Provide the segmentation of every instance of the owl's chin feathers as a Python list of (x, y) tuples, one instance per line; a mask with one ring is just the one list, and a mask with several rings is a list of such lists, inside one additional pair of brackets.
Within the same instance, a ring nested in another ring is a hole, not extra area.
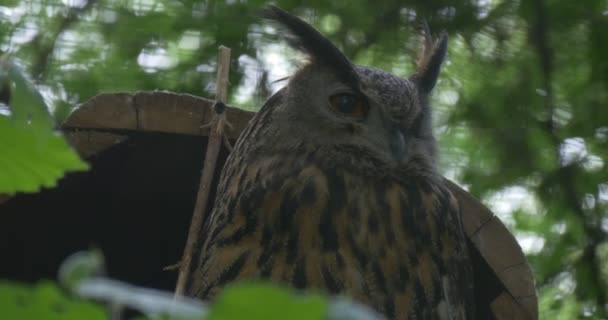
[(288, 156), (304, 166), (308, 164), (315, 164), (323, 168), (342, 168), (348, 171), (372, 178), (389, 178), (406, 183), (411, 183), (411, 179), (418, 178), (429, 179), (439, 183), (441, 179), (437, 171), (433, 156), (424, 150), (409, 149), (413, 153), (406, 153), (400, 159), (396, 159), (389, 154), (384, 155), (366, 146), (351, 144), (329, 143), (319, 143), (304, 140), (294, 144), (269, 144), (259, 145), (260, 149), (249, 150), (250, 155), (242, 155), (246, 163), (257, 161), (257, 155), (266, 155), (271, 154)]

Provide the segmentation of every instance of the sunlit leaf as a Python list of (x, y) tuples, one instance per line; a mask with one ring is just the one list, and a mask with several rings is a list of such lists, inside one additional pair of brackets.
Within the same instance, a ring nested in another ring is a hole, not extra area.
[(50, 131), (54, 124), (47, 107), (42, 96), (34, 86), (27, 78), (23, 72), (14, 61), (5, 56), (0, 58), (0, 78), (4, 81), (8, 81), (11, 89), (11, 97), (9, 104), (11, 111), (11, 119), (18, 124), (31, 126), (37, 130), (45, 130)]
[(19, 124), (5, 116), (0, 116), (0, 169), (0, 193), (29, 192), (36, 192), (42, 187), (53, 187), (66, 171), (80, 171), (88, 169), (88, 165), (80, 159), (64, 139), (62, 135), (51, 132), (47, 132), (38, 128)]
[(245, 319), (250, 320), (281, 320), (285, 319), (300, 320), (316, 320), (325, 319), (328, 311), (328, 301), (320, 295), (309, 294), (305, 295), (295, 294), (290, 290), (267, 284), (246, 283), (229, 286), (223, 291), (217, 299), (207, 319), (212, 320)]
[(12, 282), (0, 281), (0, 319), (47, 320), (79, 320), (83, 319), (92, 320), (106, 320), (107, 316), (104, 310), (99, 306), (92, 303), (66, 297), (55, 285), (49, 282), (43, 282), (31, 287), (27, 285)]

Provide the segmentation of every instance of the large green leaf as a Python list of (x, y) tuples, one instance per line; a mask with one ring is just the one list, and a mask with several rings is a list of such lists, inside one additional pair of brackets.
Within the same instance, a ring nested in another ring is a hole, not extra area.
[(0, 169), (0, 193), (29, 192), (36, 192), (42, 187), (52, 187), (56, 185), (57, 180), (63, 176), (66, 171), (86, 170), (88, 167), (69, 146), (61, 135), (51, 132), (42, 132), (36, 128), (28, 126), (19, 125), (7, 117), (0, 116)]
[(88, 169), (88, 165), (82, 161), (67, 143), (61, 134), (53, 131), (53, 122), (42, 97), (17, 66), (3, 56), (0, 60), (0, 86), (2, 81), (8, 82), (10, 89), (10, 103), (11, 111), (9, 116), (0, 115), (0, 193), (29, 192), (36, 192), (42, 187), (53, 187), (60, 178), (68, 171), (78, 171)]
[(221, 320), (236, 319), (259, 320), (281, 320), (285, 319), (298, 320), (318, 320), (326, 318), (329, 304), (327, 300), (320, 295), (311, 294), (303, 295), (298, 295), (286, 289), (267, 284), (255, 283), (245, 283), (229, 286), (224, 289), (214, 305), (209, 315), (208, 320)]
[(11, 89), (9, 105), (11, 108), (11, 118), (15, 123), (34, 128), (42, 133), (52, 130), (53, 122), (47, 107), (41, 94), (18, 66), (11, 60), (6, 57), (0, 57), (0, 80), (8, 81), (9, 85)]

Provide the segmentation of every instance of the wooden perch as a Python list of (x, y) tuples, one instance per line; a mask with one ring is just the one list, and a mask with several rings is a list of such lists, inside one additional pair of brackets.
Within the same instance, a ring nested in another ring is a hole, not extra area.
[(201, 241), (201, 237), (202, 227), (205, 220), (205, 211), (207, 207), (209, 198), (209, 194), (217, 160), (222, 141), (225, 141), (227, 147), (231, 148), (227, 139), (224, 133), (226, 127), (230, 128), (232, 126), (227, 122), (225, 111), (226, 107), (225, 102), (227, 95), (230, 55), (230, 49), (220, 45), (219, 51), (217, 77), (216, 84), (216, 100), (213, 108), (215, 112), (214, 116), (210, 123), (202, 127), (210, 127), (209, 140), (205, 154), (205, 158), (194, 210), (188, 235), (182, 258), (179, 264), (179, 273), (175, 293), (176, 297), (184, 295), (187, 280), (189, 279), (189, 273), (196, 248), (196, 244)]

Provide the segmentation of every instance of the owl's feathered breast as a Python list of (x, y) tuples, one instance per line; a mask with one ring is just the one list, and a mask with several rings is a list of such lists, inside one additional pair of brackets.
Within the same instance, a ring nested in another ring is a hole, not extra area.
[(221, 286), (236, 279), (269, 279), (299, 288), (311, 288), (333, 293), (345, 293), (395, 319), (405, 319), (414, 314), (416, 318), (437, 317), (437, 313), (456, 310), (462, 317), (453, 315), (451, 319), (464, 319), (466, 294), (460, 294), (470, 285), (469, 272), (459, 260), (467, 260), (467, 254), (456, 202), (447, 189), (425, 176), (406, 176), (396, 179), (392, 175), (357, 170), (350, 165), (338, 166), (323, 160), (328, 157), (318, 155), (325, 150), (304, 147), (303, 152), (288, 154), (234, 156), (226, 165), (214, 209), (203, 230), (208, 236), (202, 245), (201, 254), (191, 289), (192, 293), (204, 298), (211, 298)]

